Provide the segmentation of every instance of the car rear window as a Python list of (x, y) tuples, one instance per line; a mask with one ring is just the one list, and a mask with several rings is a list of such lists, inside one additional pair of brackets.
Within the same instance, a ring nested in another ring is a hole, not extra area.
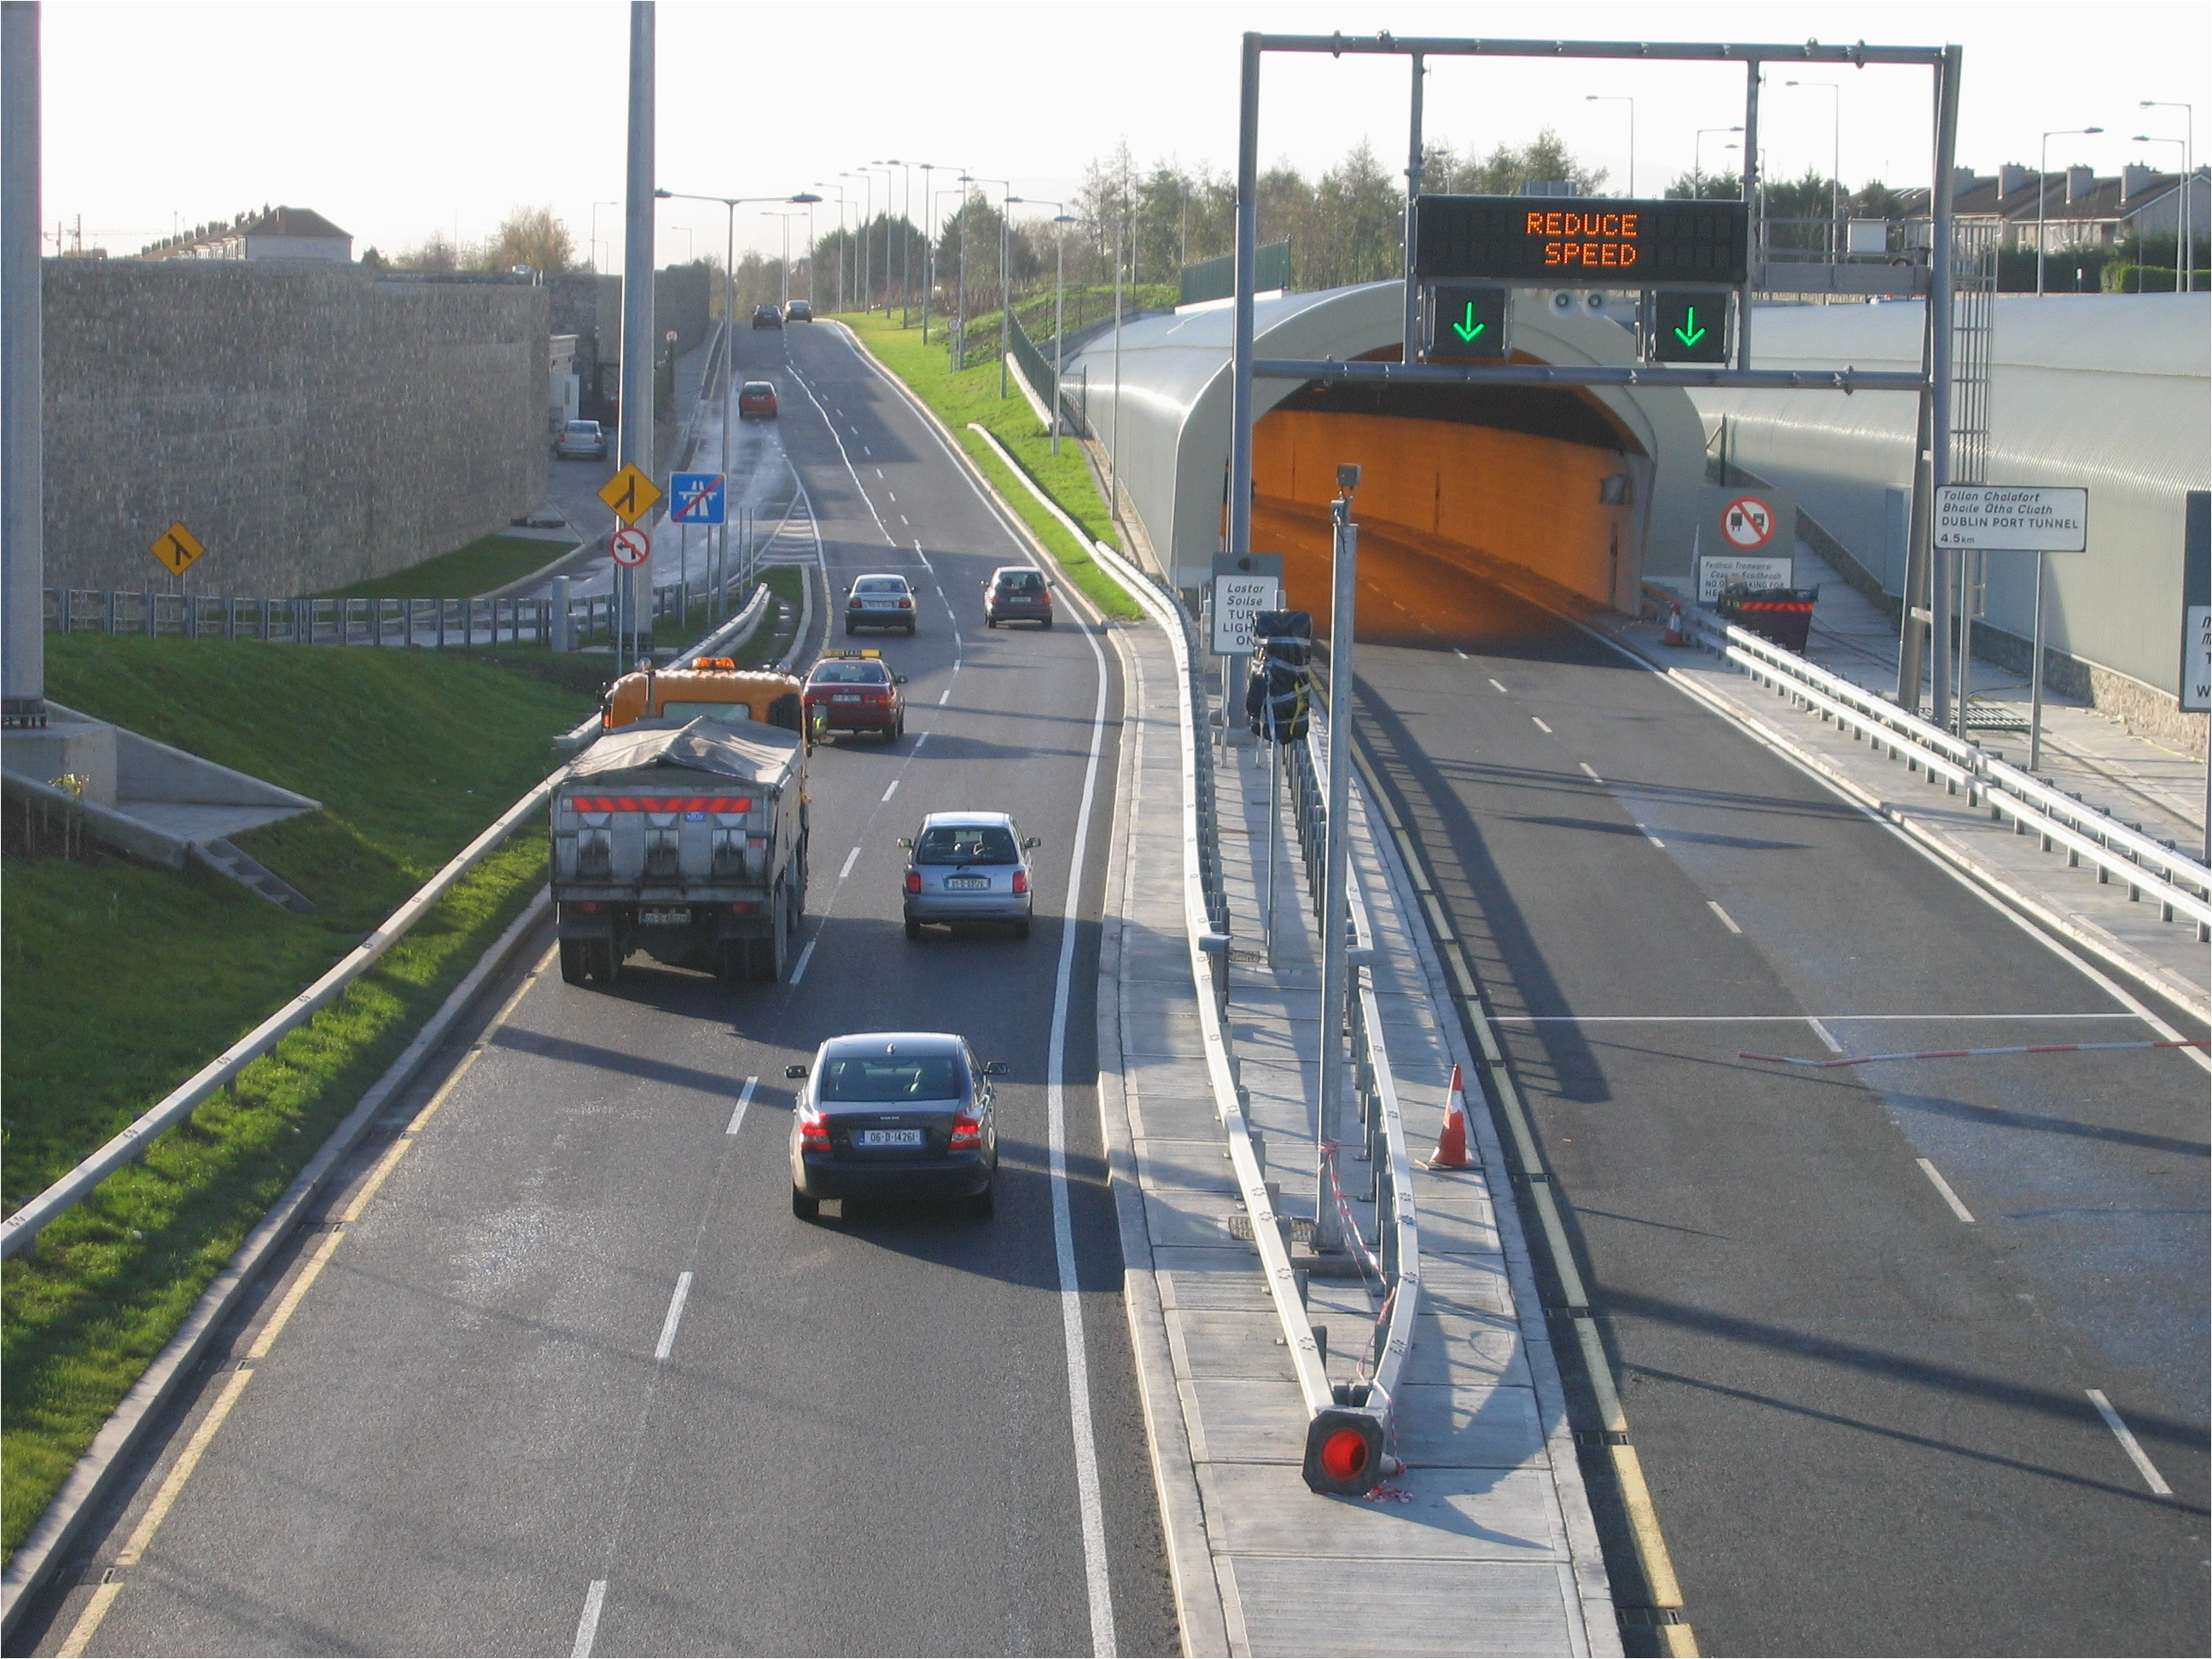
[(741, 395), (756, 396), (763, 395), (773, 396), (775, 392), (772, 383), (763, 381), (750, 381), (744, 383)]
[(997, 579), (999, 589), (1003, 593), (1033, 592), (1042, 589), (1044, 584), (1040, 573), (1032, 570), (1002, 574)]
[(1002, 826), (939, 826), (926, 830), (917, 842), (914, 860), (919, 864), (1018, 864), (1019, 853), (1012, 833)]
[(908, 591), (907, 584), (903, 578), (891, 577), (863, 578), (856, 583), (854, 591), (864, 593), (903, 593)]
[(836, 662), (819, 665), (811, 677), (817, 683), (854, 684), (883, 684), (888, 679), (888, 672), (878, 662)]
[(832, 1102), (948, 1101), (965, 1097), (964, 1068), (959, 1057), (950, 1054), (912, 1055), (882, 1054), (829, 1059), (823, 1066), (819, 1098)]
[(599, 434), (599, 426), (596, 422), (582, 421), (573, 421), (568, 423), (566, 429), (570, 435), (595, 436)]

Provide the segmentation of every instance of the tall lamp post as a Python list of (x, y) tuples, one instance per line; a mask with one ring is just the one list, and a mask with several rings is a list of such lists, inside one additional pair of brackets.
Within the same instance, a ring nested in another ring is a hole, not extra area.
[(2140, 101), (2140, 108), (2168, 107), (2180, 108), (2185, 113), (2184, 161), (2182, 191), (2178, 222), (2185, 245), (2187, 276), (2185, 291), (2193, 292), (2195, 222), (2193, 205), (2195, 174), (2193, 142), (2193, 103), (2146, 100)]
[[(888, 158), (884, 161), (874, 165), (900, 167), (902, 199), (900, 247), (900, 285), (901, 328), (908, 326), (907, 317), (910, 308), (910, 241), (911, 164), (895, 158)], [(889, 273), (888, 245), (886, 253), (886, 276)]]
[[(734, 210), (737, 205), (770, 202), (814, 203), (821, 198), (803, 191), (788, 196), (734, 198), (655, 189), (656, 198), (718, 202), (726, 207), (726, 252), (723, 319), (725, 332), (721, 395), (720, 471), (726, 481), (729, 473), (732, 418), (731, 399), (734, 379), (731, 335), (734, 329)], [(727, 522), (719, 527), (717, 544), (720, 550), (722, 571), (727, 571)], [(722, 596), (717, 592), (717, 605)]]
[(1009, 258), (1008, 215), (1003, 203), (1011, 198), (1011, 180), (1003, 179), (987, 179), (977, 177), (972, 182), (981, 184), (999, 184), (1002, 189), (1002, 204), (1000, 214), (1001, 227), (1000, 257), (1000, 297), (1001, 312), (1001, 349), (1000, 354), (1000, 397), (1003, 401), (1009, 394), (1008, 370), (1006, 362), (1011, 348), (1012, 306), (1009, 288)]
[(1835, 263), (1839, 258), (1840, 239), (1840, 87), (1835, 83), (1803, 82), (1790, 80), (1784, 85), (1790, 88), (1824, 88), (1830, 92), (1832, 99), (1832, 156), (1830, 243), (1831, 262)]
[(599, 255), (603, 245), (597, 231), (597, 214), (602, 207), (619, 207), (623, 204), (618, 201), (595, 202), (592, 203), (592, 228), (593, 265), (595, 271), (604, 271), (604, 262)]
[[(943, 222), (941, 211), (937, 206), (946, 194), (961, 198), (964, 206), (966, 192), (964, 185), (956, 189), (943, 189), (932, 191), (932, 211), (935, 220), (931, 240), (931, 270), (925, 280), (933, 283), (933, 263), (937, 236)], [(958, 343), (964, 320), (964, 283), (960, 279), (964, 276), (964, 259), (957, 266), (956, 286), (956, 313), (954, 322), (955, 343)]]
[(2047, 199), (2049, 185), (2048, 141), (2053, 136), (2087, 136), (2102, 133), (2104, 130), (2100, 125), (2072, 130), (2051, 130), (2042, 134), (2038, 183), (2038, 234), (2036, 294), (2039, 298), (2046, 295), (2047, 234)]
[[(1701, 188), (1705, 177), (1702, 167), (1702, 145), (1705, 136), (1714, 133), (1729, 133), (1741, 134), (1744, 129), (1740, 125), (1726, 127), (1718, 127), (1697, 130), (1693, 147), (1693, 171)], [(1735, 146), (1723, 146), (1725, 149)]]
[(1057, 455), (1062, 421), (1062, 368), (1064, 356), (1065, 227), (1075, 222), (1066, 211), (1064, 201), (1008, 197), (1009, 204), (1051, 205), (1057, 210), (1053, 222), (1056, 228), (1054, 378), (1052, 414), (1049, 427), (1052, 453)]
[(845, 234), (845, 195), (843, 186), (817, 180), (814, 188), (835, 190), (837, 193), (840, 241), (836, 274), (836, 309), (841, 312), (846, 308), (847, 289), (845, 277), (846, 254), (849, 239)]
[(868, 164), (870, 169), (881, 171), (884, 175), (885, 192), (885, 205), (882, 217), (883, 229), (883, 262), (882, 283), (886, 316), (890, 313), (891, 283), (890, 231), (891, 173), (889, 167), (880, 161)]
[(932, 224), (933, 199), (931, 174), (939, 168), (935, 164), (917, 163), (924, 175), (924, 222), (921, 229), (923, 243), (924, 268), (921, 301), (921, 331), (923, 343), (928, 343), (929, 311), (933, 283), (933, 232)]
[(858, 273), (860, 307), (864, 313), (871, 309), (871, 271), (869, 256), (869, 223), (872, 217), (872, 173), (864, 168), (842, 171), (839, 176), (844, 178), (857, 178), (863, 183), (864, 191), (860, 235)]
[(776, 217), (783, 221), (782, 234), (782, 268), (781, 276), (781, 287), (783, 306), (787, 308), (791, 296), (790, 242), (791, 220), (803, 216), (797, 212), (772, 210), (763, 213), (761, 216)]
[(1633, 96), (1619, 95), (1586, 94), (1586, 101), (1620, 101), (1628, 105), (1628, 185), (1627, 194), (1632, 198), (1635, 195), (1634, 183), (1635, 149), (1635, 100)]

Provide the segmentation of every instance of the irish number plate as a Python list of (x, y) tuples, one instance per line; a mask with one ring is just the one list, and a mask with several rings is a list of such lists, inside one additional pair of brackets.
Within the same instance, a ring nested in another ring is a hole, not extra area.
[(908, 1129), (877, 1129), (859, 1131), (855, 1138), (858, 1145), (866, 1147), (917, 1147), (923, 1144), (924, 1132), (918, 1128)]
[(647, 926), (688, 926), (692, 919), (689, 908), (646, 908), (640, 911), (640, 923)]
[(977, 890), (988, 889), (990, 883), (988, 878), (970, 876), (955, 876), (945, 878), (944, 884), (945, 889), (954, 890)]

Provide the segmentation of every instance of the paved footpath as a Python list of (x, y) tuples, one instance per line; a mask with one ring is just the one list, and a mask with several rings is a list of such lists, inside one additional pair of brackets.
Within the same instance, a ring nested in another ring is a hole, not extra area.
[[(1235, 1236), (1239, 1204), (1206, 1071), (1183, 915), (1181, 760), (1176, 674), (1166, 637), (1149, 623), (1115, 630), (1128, 669), (1123, 814), (1110, 866), (1101, 975), (1119, 995), (1101, 998), (1101, 1102), (1122, 1203), (1126, 1288), (1188, 1651), (1195, 1654), (1619, 1654), (1619, 1631), (1526, 1250), (1511, 1205), (1492, 1206), (1505, 1168), (1483, 1110), (1472, 1111), (1481, 1167), (1416, 1178), (1423, 1262), (1422, 1316), (1397, 1414), (1405, 1473), (1372, 1499), (1316, 1497), (1300, 1478), (1305, 1414), (1252, 1247)], [(1247, 749), (1220, 766), (1222, 848), (1234, 938), (1229, 1027), (1286, 1212), (1312, 1217), (1318, 981), (1311, 901), (1284, 809), (1277, 871), (1275, 966), (1269, 967), (1260, 933), (1269, 799), (1267, 751)], [(1437, 1128), (1461, 1036), (1436, 988), (1442, 977), (1424, 929), (1410, 928), (1401, 873), (1383, 866), (1362, 810), (1353, 816), (1356, 878), (1370, 913), (1388, 1046), (1417, 1157)], [(1371, 1330), (1379, 1297), (1356, 1281), (1314, 1282), (1313, 1322), (1328, 1328), (1330, 1375), (1347, 1381)], [(1368, 1165), (1346, 1161), (1344, 1186), (1365, 1190)], [(1353, 1203), (1363, 1231), (1372, 1237), (1372, 1205)]]

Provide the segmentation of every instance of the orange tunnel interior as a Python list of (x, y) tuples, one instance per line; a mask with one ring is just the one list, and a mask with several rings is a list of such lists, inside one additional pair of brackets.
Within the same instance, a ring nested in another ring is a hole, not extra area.
[(1353, 514), (1361, 528), (1362, 639), (1418, 643), (1451, 631), (1455, 611), (1486, 614), (1485, 564), (1517, 565), (1587, 599), (1613, 605), (1634, 574), (1630, 458), (1641, 450), (1601, 406), (1570, 392), (1544, 388), (1376, 386), (1307, 385), (1261, 419), (1254, 430), (1255, 550), (1283, 554), (1287, 604), (1312, 612), (1317, 633), (1328, 632), (1332, 538), (1328, 514), (1340, 462), (1362, 466)]

